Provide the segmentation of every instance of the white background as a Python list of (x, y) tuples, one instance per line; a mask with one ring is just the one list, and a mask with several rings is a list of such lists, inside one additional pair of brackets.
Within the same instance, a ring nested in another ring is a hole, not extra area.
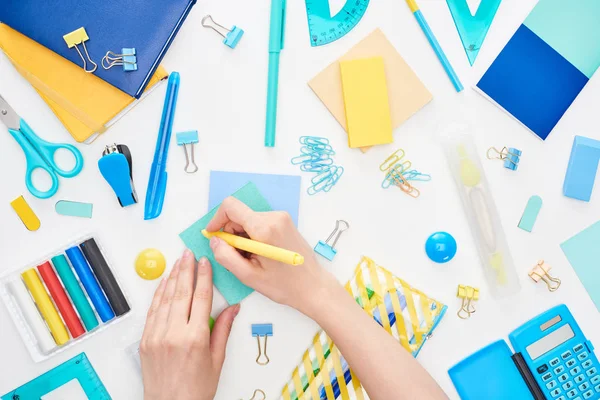
[[(0, 394), (8, 391), (81, 352), (86, 352), (114, 399), (142, 398), (141, 376), (123, 348), (139, 338), (149, 301), (158, 282), (144, 281), (133, 272), (134, 257), (145, 247), (160, 248), (171, 266), (185, 248), (177, 235), (207, 211), (209, 170), (294, 174), (301, 172), (288, 161), (299, 152), (298, 136), (309, 134), (328, 137), (337, 152), (336, 161), (347, 170), (331, 193), (301, 197), (299, 228), (311, 244), (327, 237), (337, 219), (348, 220), (352, 228), (340, 239), (336, 260), (322, 263), (344, 284), (364, 254), (448, 306), (448, 313), (418, 358), (451, 398), (458, 398), (446, 372), (452, 365), (487, 344), (501, 338), (526, 321), (556, 304), (566, 303), (590, 340), (600, 345), (600, 316), (558, 245), (600, 218), (600, 187), (589, 204), (564, 197), (561, 189), (574, 135), (578, 134), (600, 139), (598, 103), (600, 77), (591, 80), (544, 144), (543, 142), (471, 89), (534, 5), (534, 0), (503, 0), (474, 67), (470, 67), (447, 6), (444, 0), (421, 0), (421, 9), (467, 89), (457, 95), (403, 0), (373, 0), (360, 24), (345, 37), (327, 46), (310, 48), (304, 1), (288, 1), (286, 47), (282, 53), (276, 148), (263, 148), (269, 19), (268, 1), (206, 0), (196, 4), (163, 62), (169, 71), (180, 71), (182, 80), (173, 132), (196, 129), (201, 133), (196, 155), (200, 169), (195, 175), (185, 175), (183, 150), (171, 143), (168, 187), (163, 214), (155, 221), (143, 222), (143, 203), (160, 120), (166, 85), (160, 87), (91, 146), (79, 145), (87, 163), (82, 173), (74, 179), (60, 179), (60, 192), (50, 200), (34, 199), (24, 186), (25, 161), (19, 146), (8, 134), (0, 134), (2, 188), (0, 192), (0, 273), (31, 266), (44, 255), (64, 248), (68, 242), (86, 233), (93, 232), (105, 249), (133, 305), (132, 317), (42, 363), (33, 364), (4, 306), (0, 306)], [(433, 94), (434, 101), (394, 132), (395, 144), (374, 148), (366, 154), (348, 148), (346, 134), (308, 87), (306, 81), (379, 26)], [(501, 301), (491, 298), (458, 195), (435, 133), (449, 122), (470, 123), (482, 157), (489, 146), (512, 146), (524, 151), (518, 172), (504, 169), (501, 162), (482, 160), (523, 288), (518, 295)], [(231, 335), (217, 399), (249, 399), (255, 388), (262, 388), (270, 399), (277, 397), (319, 327), (301, 314), (254, 294), (244, 301)], [(42, 100), (2, 55), (0, 59), (0, 92), (44, 139), (71, 142), (69, 135)], [(129, 145), (134, 158), (134, 178), (141, 204), (122, 209), (95, 165), (105, 145), (116, 142)], [(433, 181), (420, 185), (421, 197), (415, 200), (396, 190), (381, 190), (380, 161), (400, 146), (418, 170), (432, 174)], [(433, 265), (423, 251), (425, 239), (437, 229), (453, 233), (460, 248), (454, 260), (446, 265)], [(200, 26), (201, 18), (208, 13), (225, 26), (237, 25), (247, 31), (235, 51), (224, 46), (217, 34)], [(275, 333), (269, 342), (270, 365), (262, 367), (255, 364), (256, 344), (250, 333), (251, 323), (273, 322)], [(481, 299), (471, 320), (463, 321), (455, 315), (459, 303), (454, 294), (459, 283), (481, 287)], [(526, 274), (538, 259), (545, 259), (564, 283), (556, 293), (549, 293), (543, 284), (534, 284)], [(43, 223), (38, 232), (27, 232), (8, 204), (23, 193)], [(94, 217), (88, 220), (59, 216), (54, 210), (55, 201), (62, 199), (94, 203)], [(528, 198), (536, 193), (545, 201), (532, 234), (516, 228)], [(226, 306), (221, 296), (216, 294), (213, 316)], [(303, 190), (307, 189), (310, 175), (302, 174)]]

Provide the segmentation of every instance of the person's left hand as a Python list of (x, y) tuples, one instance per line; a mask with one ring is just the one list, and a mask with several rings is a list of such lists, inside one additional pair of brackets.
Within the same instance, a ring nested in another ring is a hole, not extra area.
[(239, 305), (232, 306), (223, 311), (216, 321), (211, 336), (209, 322), (213, 292), (211, 264), (203, 257), (197, 265), (197, 281), (194, 289), (194, 274), (196, 267), (194, 255), (187, 249), (181, 259), (176, 262), (168, 279), (163, 279), (156, 291), (149, 311), (140, 347), (140, 354), (144, 387), (144, 399), (151, 400), (177, 399), (182, 400), (205, 400), (214, 399), (225, 356), (227, 342), (233, 322), (240, 309)]

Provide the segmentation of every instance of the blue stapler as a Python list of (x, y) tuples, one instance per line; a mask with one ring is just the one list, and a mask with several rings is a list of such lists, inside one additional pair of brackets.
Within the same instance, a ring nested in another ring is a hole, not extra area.
[(132, 157), (129, 148), (125, 145), (121, 145), (113, 144), (106, 147), (98, 163), (99, 169), (102, 175), (109, 184), (115, 193), (119, 202), (122, 207), (126, 207), (134, 204), (138, 201), (136, 192), (134, 186), (132, 174)]

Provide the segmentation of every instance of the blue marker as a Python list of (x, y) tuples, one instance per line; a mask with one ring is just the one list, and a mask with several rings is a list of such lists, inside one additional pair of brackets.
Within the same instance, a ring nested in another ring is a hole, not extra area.
[(284, 46), (285, 17), (286, 11), (286, 0), (272, 0), (271, 8), (270, 27), (269, 50), (268, 84), (267, 95), (266, 127), (265, 134), (265, 147), (274, 147), (275, 143), (277, 106), (280, 52)]
[(110, 306), (107, 299), (99, 285), (89, 265), (82, 252), (77, 245), (66, 250), (66, 253), (79, 279), (84, 287), (98, 314), (103, 322), (106, 322), (116, 317)]
[(167, 180), (166, 166), (170, 141), (178, 94), (180, 80), (180, 76), (178, 72), (172, 72), (169, 77), (167, 89), (155, 152), (150, 174), (146, 196), (145, 205), (144, 219), (148, 220), (156, 218), (161, 214), (166, 190)]

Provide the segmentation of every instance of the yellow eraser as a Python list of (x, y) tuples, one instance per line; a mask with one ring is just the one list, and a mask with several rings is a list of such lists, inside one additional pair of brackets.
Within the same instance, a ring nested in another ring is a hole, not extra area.
[(89, 40), (89, 38), (85, 29), (85, 28), (82, 27), (74, 31), (63, 36), (63, 38), (70, 49), (71, 48), (75, 46), (75, 45), (83, 43), (85, 41)]
[(340, 62), (343, 93), (349, 141), (349, 146), (352, 148), (391, 143), (393, 141), (391, 116), (383, 57), (374, 57), (372, 58), (360, 59)]
[(38, 230), (41, 224), (39, 219), (30, 207), (22, 195), (17, 198), (10, 203), (12, 207), (15, 211), (23, 223), (29, 231), (34, 231)]
[(57, 310), (45, 289), (43, 284), (36, 270), (32, 268), (22, 273), (21, 276), (26, 286), (33, 298), (41, 315), (46, 322), (57, 344), (62, 345), (69, 341), (70, 338), (65, 326)]

